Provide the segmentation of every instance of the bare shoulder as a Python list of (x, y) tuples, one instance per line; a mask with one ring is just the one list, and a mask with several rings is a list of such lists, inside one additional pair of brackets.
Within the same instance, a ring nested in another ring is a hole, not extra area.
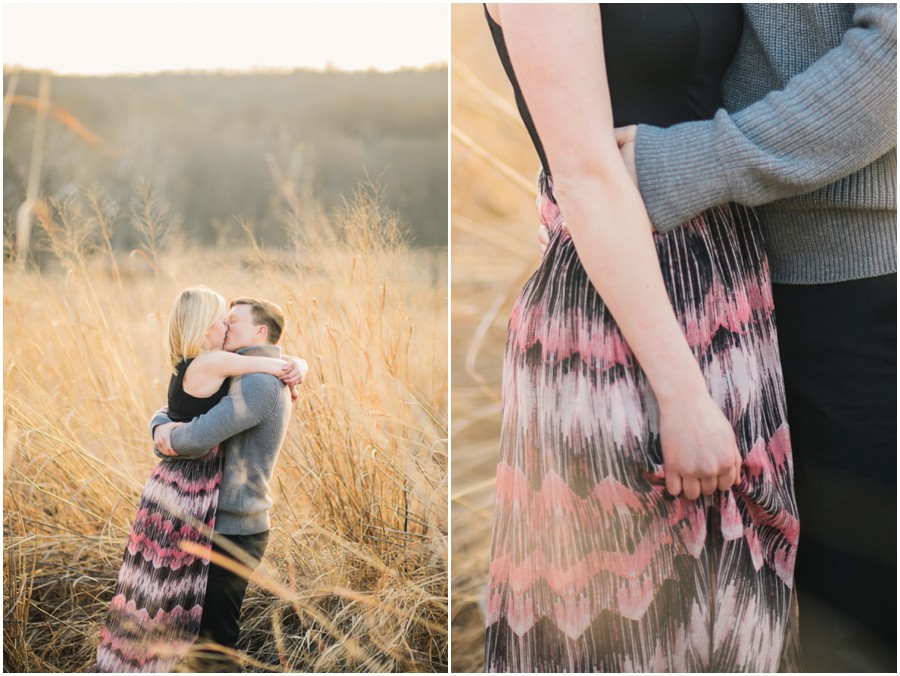
[(199, 354), (190, 365), (192, 366), (197, 365), (204, 367), (221, 364), (226, 360), (228, 355), (235, 356), (230, 353), (220, 350), (215, 350)]
[(201, 354), (194, 358), (186, 370), (183, 382), (183, 388), (187, 394), (197, 397), (204, 397), (212, 395), (221, 385), (224, 380), (222, 373), (225, 362), (221, 360), (222, 351), (214, 351)]

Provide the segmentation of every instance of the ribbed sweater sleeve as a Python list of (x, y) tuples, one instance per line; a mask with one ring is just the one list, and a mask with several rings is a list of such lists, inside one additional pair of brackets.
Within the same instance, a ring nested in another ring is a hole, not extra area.
[(228, 394), (208, 412), (173, 430), (170, 441), (173, 449), (182, 457), (202, 457), (214, 446), (258, 424), (273, 412), (284, 385), (277, 377), (262, 373), (251, 373), (241, 377), (233, 379)]
[(708, 208), (729, 201), (754, 206), (811, 191), (834, 182), (866, 166), (896, 146), (897, 58), (896, 4), (860, 4), (854, 11), (852, 27), (844, 34), (843, 41), (790, 80), (782, 90), (773, 92), (742, 110), (731, 114), (721, 109), (712, 120), (684, 123), (664, 129), (639, 124), (635, 150), (639, 186), (653, 224), (661, 233), (671, 229)]

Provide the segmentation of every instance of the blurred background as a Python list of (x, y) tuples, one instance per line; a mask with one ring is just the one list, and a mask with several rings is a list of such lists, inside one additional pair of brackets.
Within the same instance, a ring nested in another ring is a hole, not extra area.
[[(300, 6), (172, 5), (162, 9), (150, 5), (42, 6), (5, 5), (4, 82), (4, 233), (7, 238), (17, 210), (27, 197), (64, 198), (85, 185), (99, 184), (113, 201), (127, 206), (138, 181), (145, 180), (179, 217), (183, 232), (193, 241), (207, 245), (226, 244), (243, 234), (235, 216), (242, 216), (267, 246), (285, 244), (278, 193), (290, 181), (327, 210), (339, 205), (361, 179), (371, 179), (383, 189), (384, 204), (396, 211), (411, 243), (416, 246), (446, 246), (447, 195), (447, 71), (446, 6), (323, 6), (318, 17)], [(123, 217), (112, 238), (115, 249), (133, 248), (139, 236)]]
[(512, 89), (499, 61), (481, 5), (452, 5), (451, 155), (452, 207), (451, 223), (452, 325), (452, 492), (451, 496), (452, 540), (452, 667), (454, 671), (480, 671), (483, 667), (485, 594), (489, 560), (494, 480), (499, 452), (501, 371), (509, 312), (518, 292), (540, 263), (537, 235), (539, 220), (535, 202), (539, 160), (515, 106)]
[(181, 288), (204, 283), (226, 296), (263, 296), (283, 306), (287, 320), (282, 349), (310, 363), (271, 487), (274, 501), (270, 546), (244, 601), (240, 648), (251, 671), (447, 671), (448, 659), (448, 430), (447, 103), (448, 7), (421, 5), (4, 5), (4, 11), (3, 580), (4, 671), (14, 672), (82, 672), (91, 665), (144, 481), (156, 462), (146, 424), (165, 399), (169, 377), (165, 347), (169, 309)]

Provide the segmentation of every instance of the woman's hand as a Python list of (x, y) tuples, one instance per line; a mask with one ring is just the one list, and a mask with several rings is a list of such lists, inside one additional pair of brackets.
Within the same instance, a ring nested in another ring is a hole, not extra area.
[(169, 457), (177, 457), (178, 455), (171, 446), (170, 440), (172, 431), (177, 427), (185, 423), (172, 422), (157, 426), (154, 431), (154, 442), (155, 446), (160, 453)]
[(674, 496), (683, 495), (686, 499), (695, 500), (701, 495), (712, 495), (716, 490), (725, 491), (740, 481), (741, 458), (733, 428), (723, 413), (709, 395), (704, 393), (702, 397), (684, 397), (660, 404), (660, 436), (663, 454), (666, 489)]
[(302, 383), (309, 370), (308, 364), (305, 360), (295, 357), (283, 367), (283, 372), (279, 377), (281, 381), (292, 388)]

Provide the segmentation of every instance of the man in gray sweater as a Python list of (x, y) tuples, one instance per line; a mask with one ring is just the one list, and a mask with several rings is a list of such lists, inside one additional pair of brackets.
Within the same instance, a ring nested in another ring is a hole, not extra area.
[[(225, 443), (224, 465), (216, 518), (213, 551), (235, 559), (233, 547), (238, 547), (245, 555), (238, 560), (254, 570), (264, 554), (270, 529), (269, 510), (272, 504), (269, 487), (278, 455), (287, 432), (291, 408), (290, 392), (278, 378), (264, 373), (252, 373), (232, 379), (227, 395), (207, 413), (186, 424), (172, 426), (165, 407), (156, 413), (150, 422), (158, 456), (176, 454), (181, 457), (200, 458), (218, 443)], [(281, 349), (277, 344), (284, 328), (284, 317), (278, 305), (262, 300), (240, 298), (233, 301), (226, 322), (228, 329), (223, 349), (249, 355), (281, 357)], [(199, 643), (210, 642), (234, 649), (238, 639), (241, 607), (248, 583), (247, 577), (210, 563)], [(212, 651), (196, 650), (187, 658), (193, 671), (238, 671), (239, 664)]]
[(744, 4), (745, 24), (739, 49), (722, 86), (725, 106), (712, 120), (680, 124), (665, 129), (641, 125), (622, 130), (619, 139), (626, 162), (635, 165), (638, 183), (654, 227), (664, 233), (709, 207), (731, 201), (757, 207), (771, 269), (795, 466), (795, 478), (801, 526), (795, 577), (800, 595), (800, 627), (806, 667), (813, 671), (896, 671), (896, 410), (896, 145), (897, 63), (896, 4)]

